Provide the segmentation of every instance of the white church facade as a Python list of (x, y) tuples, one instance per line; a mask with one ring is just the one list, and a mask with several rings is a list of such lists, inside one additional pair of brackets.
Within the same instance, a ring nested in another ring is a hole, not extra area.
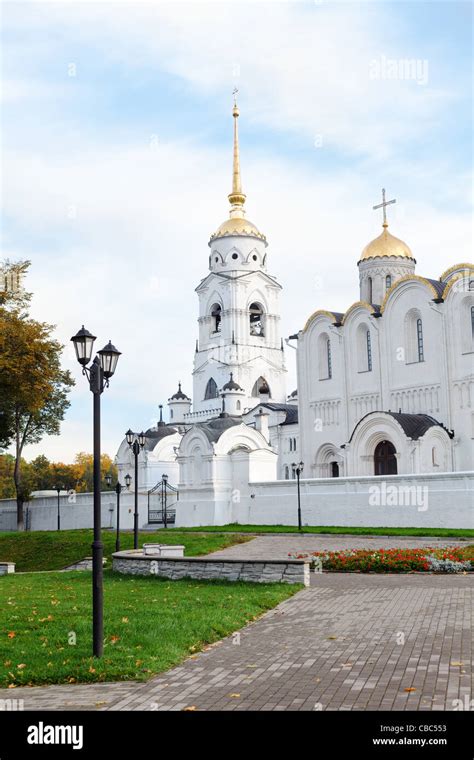
[[(229, 217), (210, 238), (209, 272), (196, 288), (199, 304), (198, 329), (194, 358), (191, 399), (180, 387), (168, 400), (169, 423), (163, 421), (146, 431), (146, 443), (139, 459), (138, 489), (145, 494), (165, 476), (179, 491), (178, 524), (187, 525), (285, 521), (285, 507), (295, 500), (294, 464), (303, 461), (307, 502), (313, 488), (319, 489), (318, 510), (344, 490), (348, 494), (360, 478), (447, 474), (472, 470), (474, 437), (474, 267), (468, 263), (451, 267), (436, 280), (415, 274), (415, 259), (409, 247), (387, 230), (385, 195), (383, 201), (383, 227), (381, 235), (365, 247), (359, 261), (359, 299), (343, 313), (318, 308), (293, 338), (296, 348), (298, 390), (286, 395), (285, 343), (280, 332), (280, 284), (270, 273), (266, 237), (246, 217), (240, 170), (238, 124), (239, 110), (234, 102), (233, 173)], [(133, 474), (132, 452), (124, 439), (115, 457), (122, 483), (126, 473)]]

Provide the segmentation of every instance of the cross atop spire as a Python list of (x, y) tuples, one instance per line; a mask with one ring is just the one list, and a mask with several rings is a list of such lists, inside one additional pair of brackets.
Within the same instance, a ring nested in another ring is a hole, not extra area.
[(386, 214), (386, 206), (396, 203), (396, 198), (386, 202), (385, 195), (385, 190), (383, 187), (382, 192), (382, 203), (377, 205), (373, 206), (373, 210), (377, 210), (381, 208), (383, 209), (383, 228), (388, 226)]

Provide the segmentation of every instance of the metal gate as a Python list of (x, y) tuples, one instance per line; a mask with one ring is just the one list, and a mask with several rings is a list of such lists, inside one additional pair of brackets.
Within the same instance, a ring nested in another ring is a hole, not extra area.
[(175, 523), (176, 515), (176, 503), (179, 498), (179, 494), (178, 489), (169, 484), (167, 478), (163, 476), (161, 481), (148, 491), (148, 523), (155, 524), (161, 524), (166, 528), (170, 525)]

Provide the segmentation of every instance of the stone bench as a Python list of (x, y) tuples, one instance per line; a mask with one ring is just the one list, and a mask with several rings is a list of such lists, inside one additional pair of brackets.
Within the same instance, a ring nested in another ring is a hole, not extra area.
[(143, 546), (143, 551), (145, 555), (159, 557), (175, 557), (179, 558), (184, 557), (184, 553), (185, 545), (165, 545), (150, 543), (145, 543)]
[(15, 563), (11, 562), (0, 562), (0, 575), (10, 574), (11, 573), (15, 573)]
[(262, 583), (282, 582), (287, 583), (299, 583), (309, 586), (310, 582), (310, 562), (306, 560), (294, 560), (254, 559), (250, 560), (203, 557), (165, 557), (158, 555), (145, 555), (142, 551), (132, 550), (113, 553), (113, 570), (119, 573), (124, 574), (162, 577), (174, 580), (184, 578), (189, 578), (203, 580), (217, 580), (244, 581)]

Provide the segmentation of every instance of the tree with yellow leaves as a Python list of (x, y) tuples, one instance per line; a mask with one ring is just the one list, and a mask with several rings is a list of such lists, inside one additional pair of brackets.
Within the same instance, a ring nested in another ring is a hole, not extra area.
[[(54, 326), (31, 319), (25, 309), (29, 301), (29, 295), (4, 291), (0, 300), (0, 443), (4, 448), (13, 443), (15, 460), (13, 473), (17, 503), (17, 524), (19, 530), (23, 530), (23, 504), (28, 495), (28, 490), (22, 480), (22, 453), (25, 445), (39, 442), (44, 435), (59, 435), (60, 424), (69, 405), (67, 395), (74, 382), (69, 372), (62, 369), (60, 363), (63, 346), (51, 336)], [(21, 262), (23, 274), (28, 262)]]

